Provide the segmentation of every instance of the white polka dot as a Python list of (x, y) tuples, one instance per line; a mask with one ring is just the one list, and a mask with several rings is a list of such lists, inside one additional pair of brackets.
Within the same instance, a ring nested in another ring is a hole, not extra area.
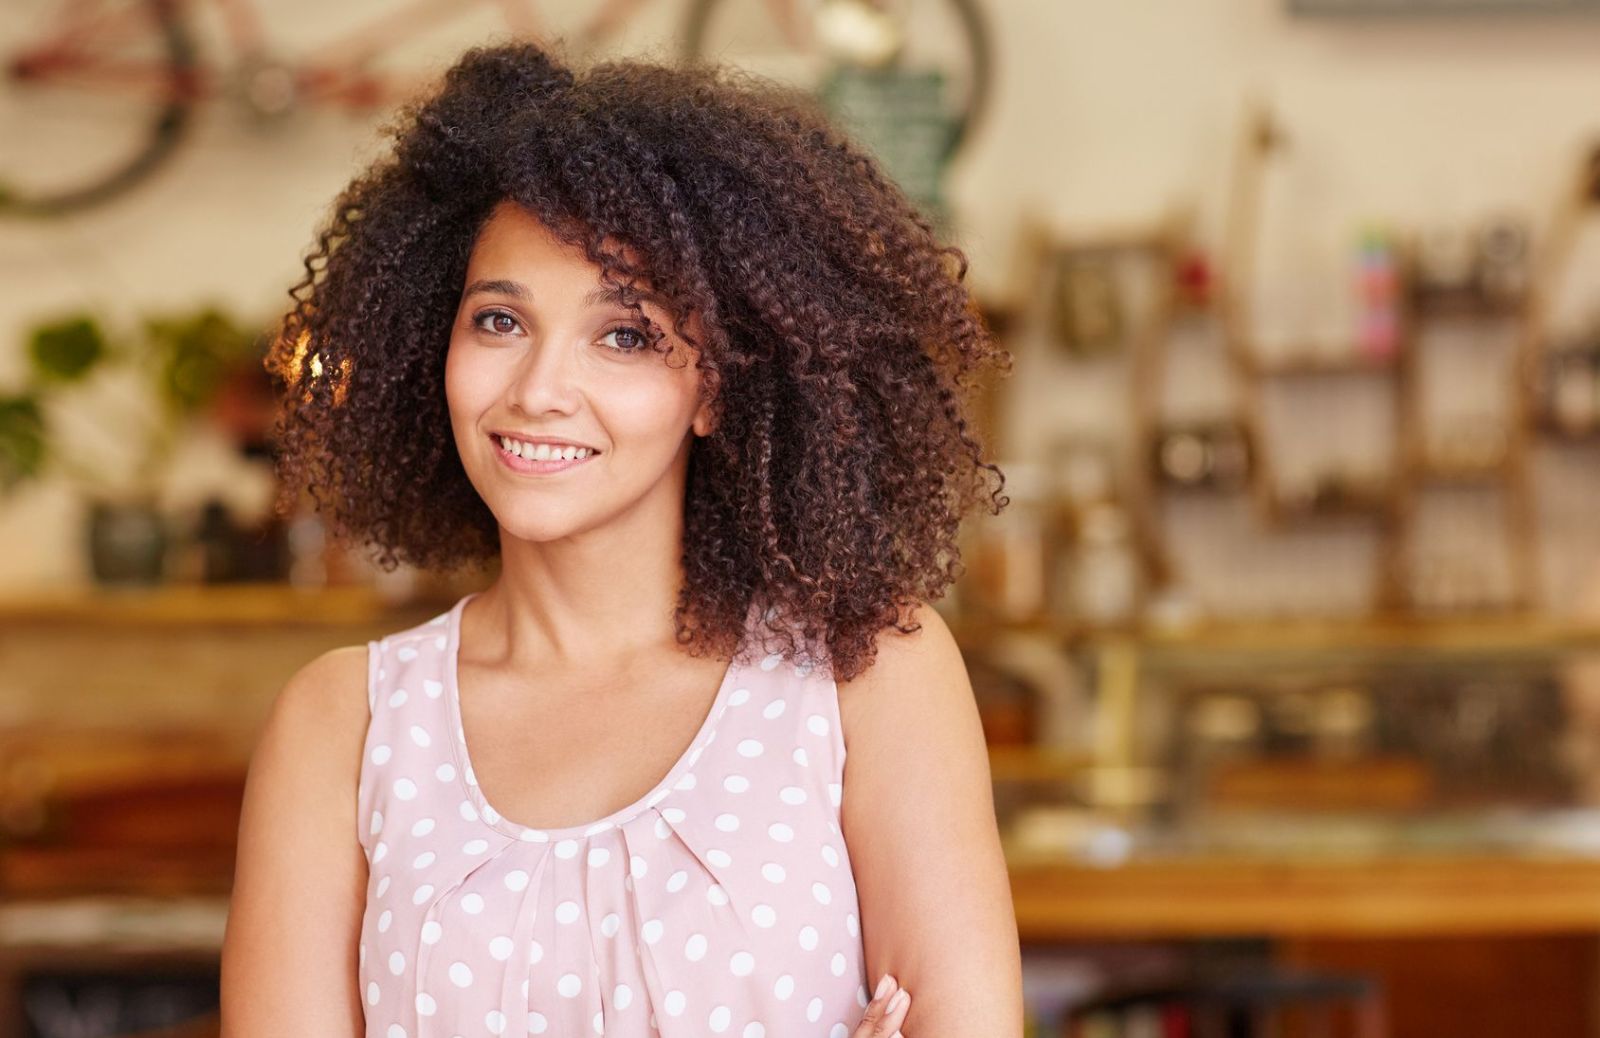
[(791, 756), (795, 763), (802, 767), (809, 767), (809, 762), (808, 755), (803, 747), (796, 747)]
[(746, 1025), (742, 1033), (742, 1038), (764, 1038), (765, 1034), (765, 1026), (758, 1021), (752, 1021)]
[(407, 778), (402, 778), (395, 781), (393, 789), (395, 795), (399, 800), (408, 801), (414, 799), (417, 793), (417, 788), (414, 782)]
[(436, 944), (442, 936), (442, 927), (438, 922), (430, 920), (423, 925), (421, 932), (421, 939), (424, 944), (431, 945)]
[(654, 833), (658, 839), (666, 839), (671, 833), (671, 829), (664, 818), (658, 817), (654, 823), (653, 829)]
[(846, 959), (842, 952), (836, 952), (830, 960), (830, 970), (836, 976), (842, 976), (846, 968)]
[(386, 909), (380, 916), (377, 925), (378, 932), (381, 933), (387, 932), (392, 922), (392, 912)]
[(830, 783), (827, 787), (830, 801), (833, 806), (837, 807), (841, 805), (842, 791), (842, 785), (838, 783)]
[(530, 956), (529, 958), (530, 964), (537, 963), (543, 959), (543, 946), (536, 940), (530, 942)]
[(847, 929), (851, 936), (855, 937), (859, 936), (859, 923), (855, 914), (851, 913), (847, 915), (846, 925)]
[(489, 949), (492, 957), (499, 961), (506, 961), (510, 956), (514, 948), (514, 943), (509, 937), (500, 936), (493, 939), (490, 943)]
[(666, 821), (673, 824), (678, 824), (684, 821), (686, 814), (681, 808), (669, 807), (662, 809), (661, 814)]
[(443, 690), (443, 686), (441, 682), (431, 679), (424, 679), (422, 683), (425, 695), (431, 698), (438, 698), (441, 694)]
[(735, 831), (739, 828), (740, 822), (739, 818), (735, 815), (730, 813), (722, 813), (717, 816), (714, 823), (719, 830), (726, 832), (731, 832)]
[(733, 691), (728, 699), (731, 706), (741, 706), (750, 700), (751, 694), (748, 688), (741, 687)]
[(372, 812), (369, 828), (370, 835), (376, 835), (381, 832), (383, 826), (384, 818), (381, 812), (376, 810)]
[(478, 820), (478, 813), (472, 802), (463, 800), (460, 805), (460, 813), (463, 818), (468, 821), (474, 821)]
[(468, 893), (461, 898), (460, 904), (463, 911), (472, 915), (480, 914), (486, 906), (483, 897), (476, 893)]
[(613, 937), (617, 934), (620, 928), (620, 917), (615, 913), (608, 913), (602, 920), (600, 929), (603, 935), (608, 938)]
[(781, 865), (774, 862), (768, 862), (762, 865), (761, 872), (764, 878), (773, 883), (780, 883), (784, 881), (786, 877), (786, 872)]
[(480, 839), (472, 839), (462, 846), (462, 853), (470, 855), (476, 855), (484, 853), (488, 848), (488, 844), (486, 840)]
[(386, 857), (388, 850), (387, 842), (379, 841), (373, 850), (372, 861), (375, 864), (382, 861)]
[(755, 906), (751, 912), (752, 921), (764, 928), (769, 928), (776, 923), (776, 913), (772, 906), (763, 903)]
[(380, 990), (376, 982), (369, 982), (367, 989), (367, 1003), (374, 1006), (378, 1004), (380, 996)]
[(424, 869), (431, 865), (436, 859), (436, 854), (430, 850), (419, 855), (413, 860), (412, 867), (415, 869)]
[(632, 1001), (632, 993), (630, 988), (625, 984), (620, 984), (614, 989), (612, 1002), (614, 1009), (621, 1010), (628, 1008)]
[(822, 1007), (822, 999), (819, 997), (814, 997), (807, 1003), (806, 1016), (808, 1021), (815, 1022), (820, 1018)]
[(779, 666), (782, 662), (782, 656), (778, 654), (769, 654), (760, 662), (760, 668), (765, 671), (770, 671)]
[(497, 823), (502, 818), (491, 805), (485, 804), (482, 810), (484, 819), (491, 824)]
[(530, 1012), (528, 1019), (528, 1029), (531, 1034), (542, 1034), (546, 1032), (548, 1025), (547, 1019), (541, 1014), (537, 1012)]
[(711, 864), (720, 868), (729, 866), (732, 861), (732, 857), (724, 850), (715, 848), (707, 850), (707, 859)]
[(740, 755), (749, 758), (759, 757), (764, 751), (764, 746), (759, 740), (751, 739), (744, 739), (737, 745), (737, 751)]
[(392, 1024), (388, 1029), (387, 1034), (387, 1038), (407, 1038), (407, 1033), (401, 1025), (397, 1024)]
[(375, 893), (378, 898), (382, 898), (388, 889), (392, 878), (388, 876), (382, 876), (378, 882)]
[(432, 897), (435, 888), (429, 884), (425, 884), (415, 889), (412, 899), (413, 905), (420, 905)]
[(664, 930), (664, 924), (659, 920), (652, 919), (646, 922), (641, 929), (641, 936), (647, 944), (655, 945), (660, 939)]
[(774, 986), (774, 994), (780, 1000), (787, 1000), (793, 993), (795, 986), (794, 978), (788, 974), (784, 974), (779, 977)]
[(569, 924), (573, 922), (579, 917), (580, 911), (578, 904), (571, 900), (564, 900), (556, 908), (555, 916), (558, 922), (565, 924)]
[(531, 829), (523, 829), (519, 835), (519, 839), (524, 842), (531, 842), (548, 843), (550, 840), (549, 834), (541, 830)]
[(464, 988), (470, 986), (473, 980), (473, 975), (469, 966), (464, 962), (456, 961), (449, 967), (448, 974), (449, 978), (456, 986)]
[(826, 844), (821, 847), (821, 854), (825, 862), (832, 867), (837, 867), (840, 863), (840, 858), (837, 852), (831, 845)]
[(409, 730), (409, 734), (412, 740), (417, 746), (425, 748), (431, 746), (431, 737), (425, 729), (418, 725), (413, 725)]
[(412, 660), (416, 658), (418, 654), (416, 648), (409, 646), (402, 646), (397, 651), (397, 658), (403, 662)]
[(582, 986), (580, 978), (574, 973), (565, 973), (558, 982), (558, 991), (564, 997), (571, 998), (575, 997), (580, 993)]
[(717, 1006), (712, 1011), (708, 1019), (709, 1028), (715, 1033), (722, 1033), (726, 1031), (731, 1022), (731, 1010), (726, 1006)]
[(447, 762), (439, 765), (435, 772), (436, 778), (442, 782), (449, 782), (454, 780), (456, 776), (456, 770), (452, 764)]
[(848, 1038), (848, 1029), (844, 1023), (837, 1021), (829, 1031), (829, 1038)]
[(747, 976), (753, 971), (755, 963), (754, 955), (746, 951), (741, 951), (736, 953), (730, 958), (729, 967), (732, 974), (736, 976)]
[(785, 804), (792, 805), (798, 805), (806, 802), (807, 796), (804, 790), (798, 787), (792, 786), (786, 786), (780, 792), (780, 798)]
[(435, 821), (431, 818), (422, 818), (412, 825), (411, 831), (411, 835), (420, 837), (430, 834), (435, 828)]
[(825, 905), (831, 903), (831, 892), (827, 885), (820, 882), (815, 882), (812, 887), (812, 892), (814, 897), (820, 904)]
[(748, 779), (741, 775), (735, 774), (731, 774), (724, 779), (724, 787), (727, 791), (735, 793), (742, 793), (747, 791), (750, 787), (750, 783)]
[(768, 831), (769, 835), (773, 840), (781, 842), (789, 842), (793, 840), (794, 836), (794, 832), (792, 828), (786, 824), (780, 822), (770, 825)]
[(402, 952), (396, 951), (390, 955), (388, 964), (392, 974), (399, 975), (404, 972), (406, 964), (406, 959)]
[(634, 877), (641, 877), (645, 875), (648, 870), (648, 864), (646, 860), (640, 856), (633, 854), (630, 858), (630, 874)]
[(529, 873), (523, 870), (517, 869), (509, 872), (504, 879), (504, 884), (506, 888), (514, 892), (520, 892), (527, 888), (529, 881)]
[(786, 700), (780, 698), (772, 701), (763, 709), (762, 714), (765, 719), (770, 720), (775, 719), (783, 714), (786, 708)]
[(558, 842), (555, 846), (554, 851), (557, 857), (564, 859), (571, 859), (577, 854), (578, 848), (578, 841), (571, 839), (565, 839)]
[(419, 1015), (425, 1017), (430, 1017), (436, 1014), (437, 1008), (436, 1001), (428, 993), (418, 993), (415, 1000), (416, 1009)]
[(708, 945), (707, 939), (703, 934), (695, 933), (689, 937), (684, 946), (685, 957), (691, 961), (698, 961), (703, 958), (706, 953)]
[(603, 1011), (595, 1013), (591, 1021), (592, 1030), (597, 1034), (603, 1034)]
[(807, 729), (812, 733), (819, 736), (823, 736), (828, 734), (830, 727), (826, 718), (819, 714), (813, 714), (808, 716), (806, 723)]
[(686, 998), (682, 991), (672, 990), (665, 995), (664, 1007), (669, 1015), (678, 1016), (684, 1011), (686, 1004)]
[(673, 789), (681, 791), (686, 791), (694, 789), (697, 784), (697, 778), (693, 772), (686, 774), (673, 785)]
[(402, 689), (396, 689), (390, 696), (387, 701), (389, 706), (393, 708), (403, 705), (407, 700), (408, 696), (406, 690)]
[(485, 1017), (485, 1025), (490, 1034), (499, 1035), (503, 1033), (507, 1022), (504, 1014), (497, 1010), (491, 1010)]
[(706, 895), (709, 902), (715, 905), (721, 906), (729, 903), (729, 896), (725, 888), (718, 884), (713, 884), (707, 888)]
[(675, 893), (680, 890), (686, 885), (687, 879), (687, 873), (683, 870), (677, 870), (669, 878), (666, 884), (666, 891)]
[(608, 863), (610, 858), (610, 851), (602, 847), (595, 847), (590, 849), (586, 859), (590, 867), (601, 867)]
[(806, 950), (813, 950), (818, 946), (819, 935), (817, 930), (813, 926), (807, 925), (799, 932), (799, 944)]

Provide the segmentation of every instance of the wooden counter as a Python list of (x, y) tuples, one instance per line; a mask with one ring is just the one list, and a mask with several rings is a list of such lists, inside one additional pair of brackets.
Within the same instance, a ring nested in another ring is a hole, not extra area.
[(1135, 862), (1106, 867), (1051, 862), (1010, 863), (1011, 884), (1019, 928), (1024, 941), (1221, 936), (1393, 937), (1462, 935), (1503, 936), (1561, 933), (1600, 933), (1600, 860), (1572, 857), (1516, 858), (1460, 855), (1328, 861), (1214, 857)]

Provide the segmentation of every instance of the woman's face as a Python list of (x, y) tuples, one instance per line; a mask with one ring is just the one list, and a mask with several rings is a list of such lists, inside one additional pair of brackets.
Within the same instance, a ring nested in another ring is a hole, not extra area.
[(529, 210), (502, 202), (484, 225), (471, 254), (446, 358), (446, 392), (454, 439), (468, 477), (507, 535), (530, 541), (550, 541), (598, 528), (639, 508), (661, 507), (665, 514), (681, 515), (691, 435), (708, 432), (708, 409), (701, 403), (697, 354), (672, 331), (668, 311), (647, 300), (642, 308), (674, 348), (666, 355), (647, 346), (646, 330), (630, 310), (606, 296), (599, 269), (576, 247), (560, 242)]

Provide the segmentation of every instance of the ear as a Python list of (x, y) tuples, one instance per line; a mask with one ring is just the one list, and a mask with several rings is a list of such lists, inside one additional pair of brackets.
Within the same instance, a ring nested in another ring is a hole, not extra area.
[(714, 418), (710, 401), (702, 400), (696, 410), (691, 423), (691, 429), (695, 436), (704, 437), (710, 434), (714, 429)]

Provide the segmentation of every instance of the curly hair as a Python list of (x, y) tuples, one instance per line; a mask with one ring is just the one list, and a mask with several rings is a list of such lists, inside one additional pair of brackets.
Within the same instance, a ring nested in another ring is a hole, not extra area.
[[(282, 512), (309, 494), (336, 539), (375, 545), (377, 565), (446, 569), (498, 559), (498, 522), (469, 481), (453, 442), (444, 389), (444, 359), (471, 248), (490, 211), (503, 200), (518, 203), (590, 258), (612, 284), (648, 283), (665, 301), (677, 333), (696, 349), (715, 428), (693, 442), (687, 479), (682, 554), (684, 580), (673, 615), (678, 641), (693, 655), (737, 647), (752, 601), (766, 602), (767, 635), (820, 649), (836, 677), (846, 680), (870, 666), (879, 629), (917, 630), (909, 610), (940, 597), (962, 571), (957, 543), (960, 522), (980, 502), (996, 515), (1007, 502), (1001, 469), (986, 460), (965, 408), (985, 367), (1011, 370), (964, 284), (968, 261), (961, 249), (941, 244), (932, 226), (859, 146), (831, 124), (807, 93), (726, 68), (613, 61), (576, 73), (539, 45), (519, 43), (475, 47), (461, 56), (433, 95), (408, 105), (386, 131), (395, 146), (343, 189), (320, 226), (266, 365), (283, 387), (273, 433)], [(698, 315), (704, 341), (695, 341), (683, 326)]]

